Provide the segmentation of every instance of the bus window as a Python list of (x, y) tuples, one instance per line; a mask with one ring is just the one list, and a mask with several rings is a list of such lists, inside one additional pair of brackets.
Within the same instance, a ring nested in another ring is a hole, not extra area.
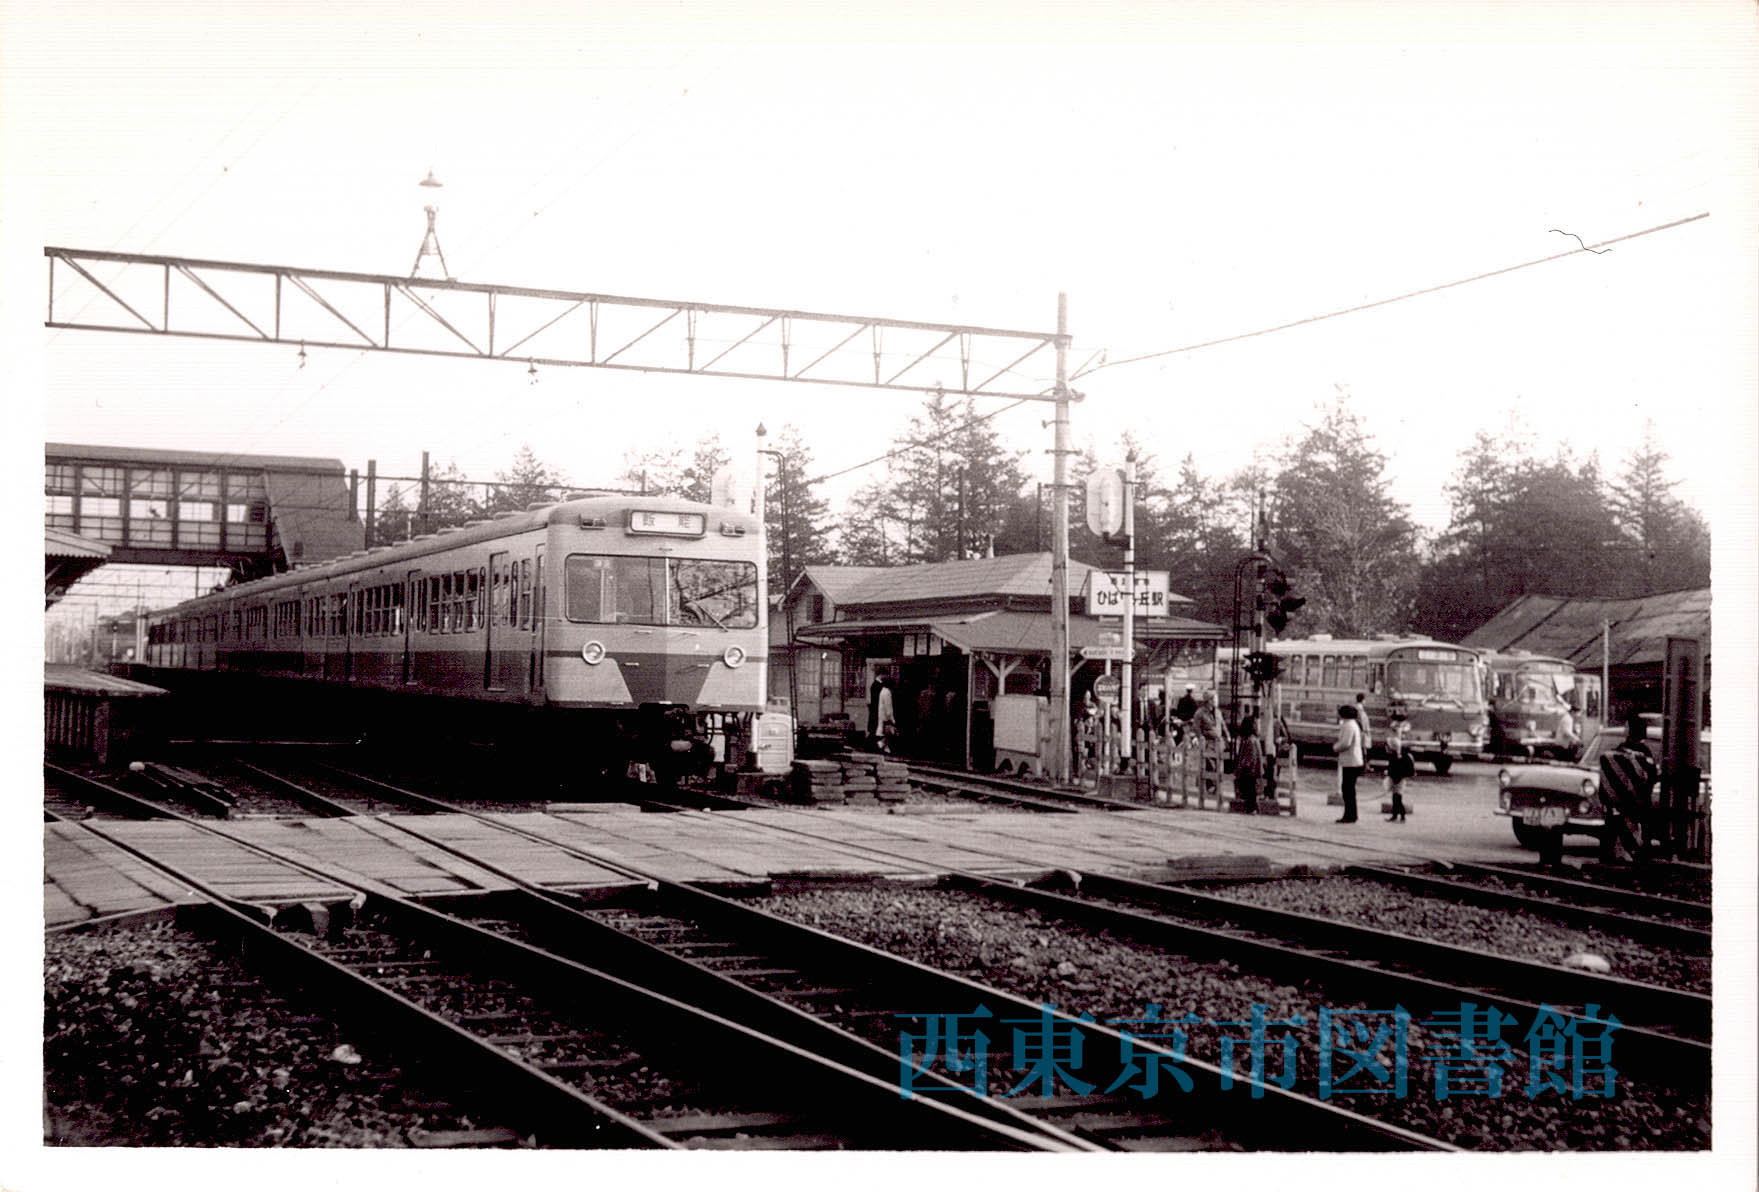
[(1349, 680), (1347, 686), (1354, 691), (1363, 691), (1366, 683), (1366, 662), (1364, 658), (1357, 657), (1350, 659), (1349, 667)]
[(1291, 685), (1298, 686), (1303, 683), (1304, 667), (1304, 656), (1294, 655), (1288, 659), (1288, 672), (1285, 680)]
[(1338, 660), (1337, 656), (1328, 654), (1323, 656), (1322, 664), (1323, 668), (1322, 686), (1329, 688), (1335, 688), (1340, 685)]

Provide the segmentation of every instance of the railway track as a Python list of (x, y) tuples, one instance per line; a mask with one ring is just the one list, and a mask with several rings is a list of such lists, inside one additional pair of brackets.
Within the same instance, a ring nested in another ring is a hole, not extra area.
[[(820, 1149), (896, 1149), (901, 1139), (925, 1149), (1018, 1150), (1082, 1149), (1040, 1129), (1025, 1130), (933, 1100), (899, 1098), (895, 1084), (839, 1065), (757, 1030), (541, 949), (399, 898), (358, 892), (363, 917), (339, 914), (310, 935), (267, 927), (263, 908), (227, 899), (186, 872), (88, 825), (92, 830), (208, 898), (193, 921), (230, 937), (233, 945), (272, 978), (319, 990), (327, 1003), (465, 1080), (460, 1096), (482, 1096), (546, 1145)], [(166, 812), (200, 828), (201, 821)]]
[[(1011, 1011), (1024, 1023), (1049, 1014), (1061, 1029), (1080, 1032), (1089, 1069), (1115, 1074), (1130, 1062), (1177, 1062), (1209, 1080), (1210, 1093), (1194, 1106), (1187, 1097), (1156, 1107), (1127, 1096), (1045, 1096), (971, 1101), (971, 1079), (954, 1080), (946, 1067), (926, 1067), (914, 1078), (937, 1094), (954, 1096), (971, 1111), (1094, 1149), (1149, 1151), (1252, 1149), (1398, 1150), (1448, 1148), (1420, 1134), (1390, 1126), (1315, 1099), (1275, 1088), (1270, 1114), (1243, 1086), (1231, 1095), (1219, 1069), (1036, 1003), (789, 920), (734, 900), (624, 867), (650, 886), (638, 901), (575, 903), (502, 872), (545, 912), (526, 902), (526, 924), (538, 924), (542, 946), (677, 996), (726, 1004), (724, 1011), (897, 1087), (903, 1028), (923, 1029), (925, 1014), (897, 1011), (898, 1006), (984, 1006), (1000, 1017)], [(1023, 1059), (1002, 1045), (988, 1052), (987, 1087), (1001, 1092), (1018, 1083)], [(502, 899), (480, 901), (484, 924), (503, 932), (530, 930), (507, 922)], [(568, 850), (611, 867), (617, 863), (580, 850)], [(454, 850), (476, 864), (493, 867), (467, 850)], [(433, 844), (441, 844), (408, 824), (404, 828)]]

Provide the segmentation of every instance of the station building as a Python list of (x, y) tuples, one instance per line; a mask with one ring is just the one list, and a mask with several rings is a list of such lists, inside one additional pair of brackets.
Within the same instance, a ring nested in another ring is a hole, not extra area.
[[(896, 567), (808, 566), (788, 589), (771, 618), (770, 695), (790, 702), (800, 726), (809, 730), (865, 732), (872, 686), (881, 677), (891, 679), (903, 754), (986, 770), (992, 745), (990, 709), (998, 695), (1048, 695), (1052, 637), (1051, 554), (1043, 552)], [(1134, 663), (1139, 696), (1157, 696), (1172, 676), (1212, 673), (1215, 646), (1227, 636), (1224, 627), (1176, 615), (1191, 600), (1175, 595), (1168, 601), (1174, 615), (1136, 619)], [(1082, 595), (1092, 566), (1070, 559), (1068, 572), (1071, 699), (1077, 708), (1107, 664), (1083, 659), (1080, 652), (1120, 641), (1120, 620), (1089, 615)]]

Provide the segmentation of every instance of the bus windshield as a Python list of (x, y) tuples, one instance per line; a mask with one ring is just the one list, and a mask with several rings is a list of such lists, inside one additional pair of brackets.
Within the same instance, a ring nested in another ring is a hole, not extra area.
[(1551, 669), (1525, 668), (1514, 672), (1503, 672), (1496, 675), (1495, 696), (1498, 700), (1553, 707), (1562, 706), (1574, 689), (1574, 676), (1569, 673), (1560, 673)]
[(1396, 659), (1387, 663), (1387, 682), (1390, 694), (1410, 696), (1434, 696), (1464, 701), (1476, 697), (1476, 677), (1472, 664), (1453, 662), (1426, 662)]

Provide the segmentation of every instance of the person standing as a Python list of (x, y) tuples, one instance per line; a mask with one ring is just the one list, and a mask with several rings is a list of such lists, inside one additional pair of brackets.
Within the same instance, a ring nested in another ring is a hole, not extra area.
[(1415, 763), (1405, 740), (1407, 722), (1403, 716), (1395, 714), (1392, 719), (1387, 744), (1388, 755), (1387, 780), (1392, 806), (1388, 822), (1406, 822), (1406, 809), (1403, 799), (1403, 788), (1405, 780), (1415, 774)]
[(1355, 694), (1355, 707), (1357, 723), (1361, 732), (1363, 757), (1365, 766), (1373, 746), (1371, 723), (1365, 705), (1366, 695), (1362, 691)]
[(867, 731), (870, 747), (877, 749), (880, 743), (879, 732), (879, 720), (880, 694), (883, 688), (881, 676), (876, 672), (870, 685), (868, 706)]
[(1341, 791), (1344, 803), (1344, 814), (1337, 823), (1354, 823), (1358, 821), (1357, 802), (1357, 782), (1364, 768), (1364, 754), (1361, 731), (1357, 719), (1357, 711), (1353, 705), (1341, 705), (1338, 710), (1339, 724), (1334, 750), (1337, 756), (1340, 775)]
[(1195, 714), (1193, 728), (1201, 753), (1205, 792), (1214, 791), (1219, 799), (1219, 780), (1227, 743), (1226, 731), (1217, 708), (1214, 691), (1206, 691)]
[(1258, 737), (1255, 719), (1250, 713), (1243, 717), (1240, 725), (1236, 750), (1234, 778), (1236, 797), (1244, 803), (1246, 812), (1255, 814), (1258, 809), (1258, 800), (1265, 770), (1264, 754)]
[(876, 703), (877, 711), (878, 746), (881, 753), (891, 753), (892, 743), (898, 735), (898, 730), (890, 681), (882, 678)]

